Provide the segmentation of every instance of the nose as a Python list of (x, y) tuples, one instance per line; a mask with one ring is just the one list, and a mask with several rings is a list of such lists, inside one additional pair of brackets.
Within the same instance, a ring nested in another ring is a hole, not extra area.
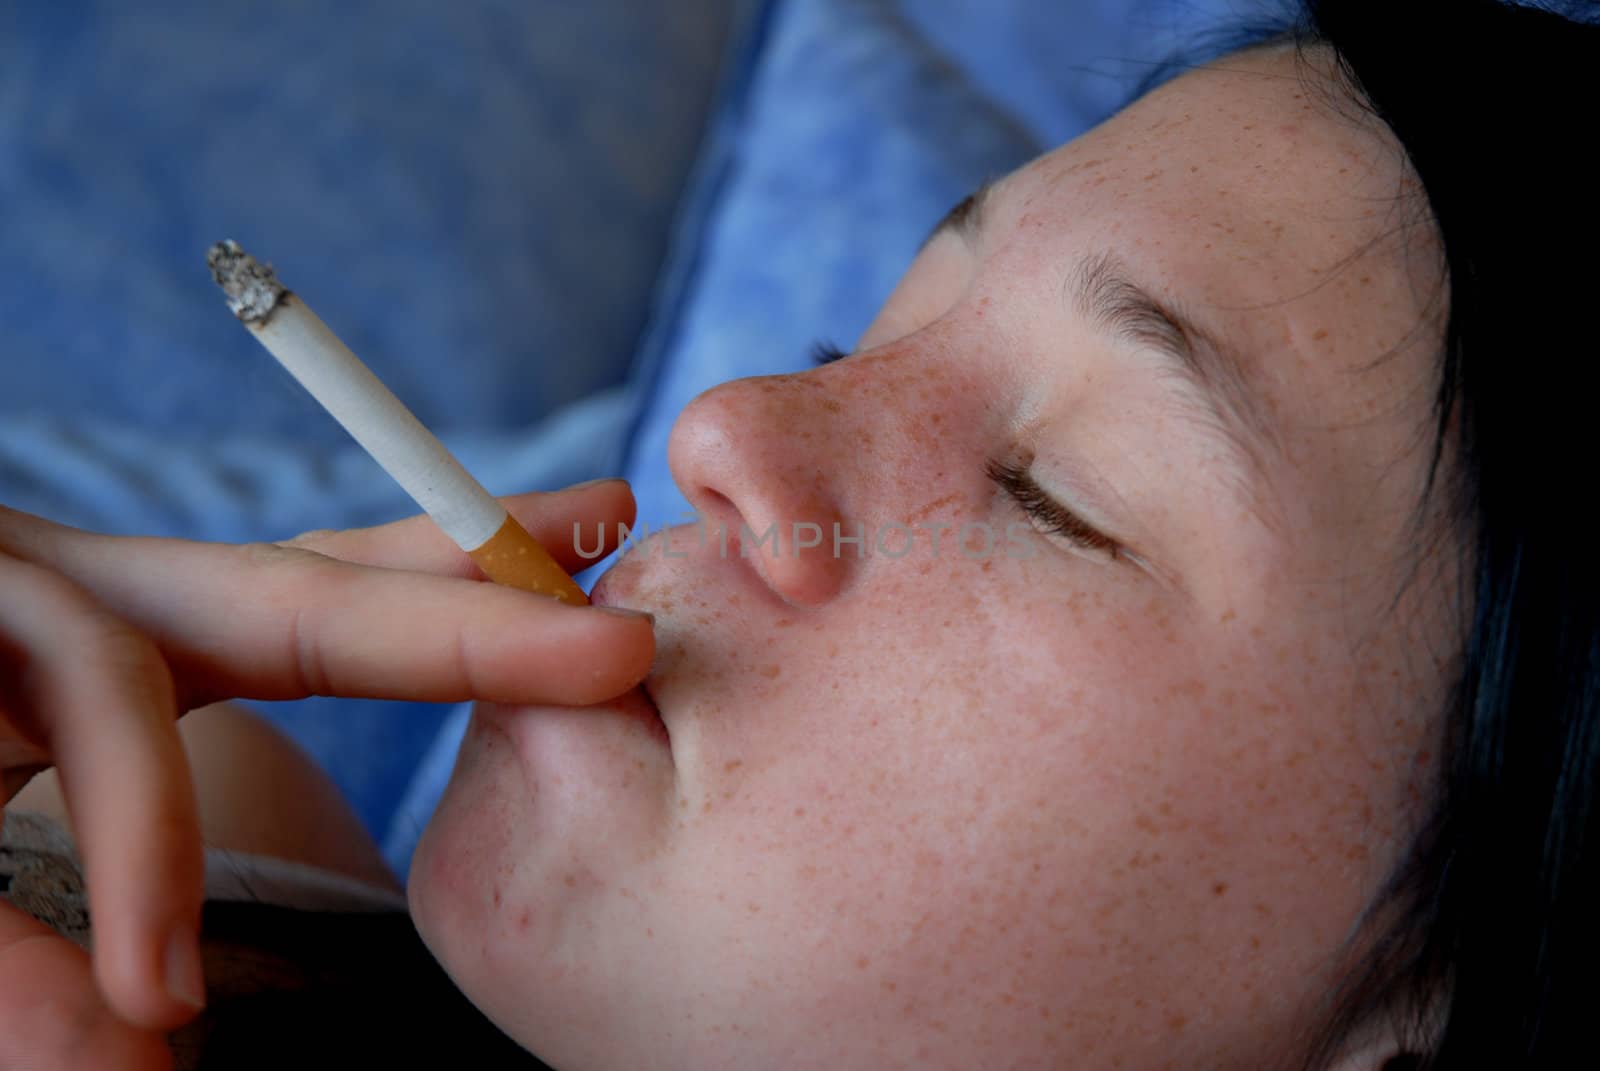
[(847, 541), (856, 533), (843, 517), (841, 479), (850, 444), (830, 388), (811, 373), (753, 378), (725, 384), (701, 394), (681, 413), (669, 439), (669, 463), (675, 481), (713, 534), (722, 526), (730, 559), (741, 554), (781, 598), (796, 606), (818, 606), (834, 598), (847, 582), (861, 544)]

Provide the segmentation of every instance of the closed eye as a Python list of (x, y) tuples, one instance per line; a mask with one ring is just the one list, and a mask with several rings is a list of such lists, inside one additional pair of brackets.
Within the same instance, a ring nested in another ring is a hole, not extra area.
[(1017, 503), (1038, 529), (1048, 534), (1058, 535), (1080, 549), (1116, 560), (1125, 555), (1121, 545), (1091, 526), (1075, 513), (1052, 498), (1041, 488), (1026, 468), (1011, 462), (992, 460), (985, 466), (988, 477)]

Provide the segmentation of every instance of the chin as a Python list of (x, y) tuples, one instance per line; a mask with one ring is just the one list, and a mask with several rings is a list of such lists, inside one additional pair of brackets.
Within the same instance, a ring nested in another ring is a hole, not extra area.
[(417, 847), (407, 884), (412, 917), (427, 947), (469, 999), (516, 1038), (536, 1036), (515, 1025), (539, 992), (555, 984), (582, 993), (596, 926), (605, 925), (608, 943), (630, 942), (626, 929), (645, 925), (633, 891), (653, 887), (664, 837), (677, 807), (676, 772), (652, 705), (634, 703), (584, 708), (481, 706), (475, 711), (449, 783)]

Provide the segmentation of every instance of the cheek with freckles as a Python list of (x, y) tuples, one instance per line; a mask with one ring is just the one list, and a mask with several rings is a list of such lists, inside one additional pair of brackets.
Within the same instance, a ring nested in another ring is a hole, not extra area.
[[(1034, 1030), (1071, 1006), (1113, 1018), (1111, 993), (1147, 1010), (1161, 1003), (1170, 1029), (1225, 1008), (1285, 1019), (1298, 992), (1255, 990), (1249, 980), (1268, 960), (1310, 979), (1321, 932), (1302, 945), (1263, 941), (1280, 917), (1346, 920), (1357, 890), (1352, 880), (1330, 893), (1329, 876), (1361, 874), (1368, 858), (1358, 819), (1373, 812), (1352, 754), (1364, 749), (1344, 721), (1309, 717), (1344, 671), (1292, 672), (1315, 647), (1259, 649), (1242, 623), (1208, 643), (1153, 600), (1129, 600), (1111, 585), (1043, 599), (1018, 566), (927, 568), (904, 561), (875, 565), (873, 612), (842, 602), (830, 624), (785, 615), (771, 624), (782, 643), (742, 643), (758, 613), (731, 598), (715, 609), (669, 573), (656, 572), (640, 603), (679, 600), (695, 627), (664, 640), (662, 690), (692, 696), (695, 768), (664, 902), (690, 904), (718, 967), (706, 973), (739, 1006), (780, 985), (799, 1021), (952, 1028), (965, 1015), (970, 1039)], [(1215, 986), (1218, 971), (1238, 977), (1227, 993)], [(1146, 1019), (1129, 1011), (1127, 1030)]]

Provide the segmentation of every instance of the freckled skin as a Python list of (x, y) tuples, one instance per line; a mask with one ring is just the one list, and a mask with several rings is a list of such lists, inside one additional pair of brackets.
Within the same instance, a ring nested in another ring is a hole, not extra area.
[[(984, 468), (1025, 444), (1041, 481), (1086, 465), (1115, 491), (1111, 523), (1151, 564), (1100, 559), (1026, 529), (1031, 556), (964, 557), (952, 527), (935, 561), (925, 532), (904, 557), (819, 550), (777, 560), (721, 559), (714, 545), (669, 558), (655, 542), (631, 552), (604, 581), (607, 600), (656, 612), (659, 655), (649, 684), (673, 736), (670, 755), (633, 722), (598, 710), (489, 711), (474, 722), (449, 790), (420, 847), (409, 887), (420, 931), (465, 992), (511, 1035), (560, 1068), (1261, 1068), (1309, 1023), (1339, 945), (1414, 818), (1447, 657), (1443, 571), (1425, 566), (1399, 599), (1427, 454), (1436, 250), (1419, 227), (1396, 235), (1403, 174), (1387, 137), (1317, 105), (1285, 51), (1231, 57), (1225, 68), (1193, 72), (999, 185), (977, 249), (945, 235), (924, 250), (850, 359), (804, 373), (722, 385), (691, 403), (674, 430), (670, 458), (676, 480), (712, 525), (941, 523), (1027, 523)], [(1151, 356), (1109, 339), (1061, 297), (1075, 256), (1109, 250), (1160, 293), (1173, 295), (1240, 354), (1274, 430), (1263, 472), (1244, 479), (1176, 406)]]

